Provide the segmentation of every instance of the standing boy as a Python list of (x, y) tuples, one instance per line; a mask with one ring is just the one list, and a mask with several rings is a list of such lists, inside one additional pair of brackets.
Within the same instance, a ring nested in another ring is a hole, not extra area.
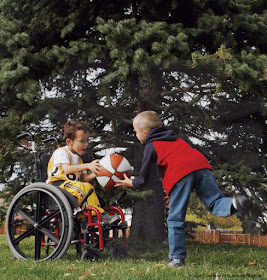
[(138, 177), (132, 180), (124, 174), (125, 180), (116, 180), (116, 186), (124, 188), (133, 186), (140, 189), (147, 184), (152, 185), (158, 181), (160, 176), (162, 177), (162, 183), (168, 197), (169, 213), (167, 221), (168, 227), (169, 253), (169, 266), (184, 266), (186, 255), (185, 233), (184, 224), (191, 191), (195, 188), (199, 197), (212, 215), (225, 217), (238, 214), (249, 214), (251, 218), (257, 219), (257, 215), (254, 211), (254, 207), (250, 201), (244, 196), (239, 196), (235, 198), (228, 197), (224, 197), (219, 189), (212, 173), (212, 168), (205, 156), (196, 150), (192, 148), (184, 141), (176, 136), (173, 131), (164, 127), (157, 113), (153, 111), (144, 111), (136, 116), (133, 121), (133, 126), (138, 140), (145, 145), (142, 166)]
[[(48, 164), (48, 178), (47, 183), (57, 186), (66, 190), (74, 196), (80, 204), (90, 189), (93, 189), (93, 193), (87, 198), (86, 206), (96, 207), (102, 214), (102, 221), (111, 224), (118, 223), (120, 219), (119, 215), (106, 215), (101, 207), (93, 186), (89, 182), (97, 177), (96, 175), (101, 167), (99, 160), (95, 160), (89, 163), (84, 163), (80, 157), (80, 156), (84, 155), (88, 146), (89, 130), (87, 126), (84, 123), (71, 120), (64, 125), (64, 135), (66, 143), (66, 146), (58, 149), (54, 152)], [(90, 170), (92, 173), (88, 174), (86, 170)], [(92, 214), (95, 215), (94, 211)]]

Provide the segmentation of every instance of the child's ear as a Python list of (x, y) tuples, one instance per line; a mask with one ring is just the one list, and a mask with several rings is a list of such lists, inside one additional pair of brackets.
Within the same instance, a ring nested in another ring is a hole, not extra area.
[(148, 133), (148, 131), (143, 131), (144, 135), (146, 136)]
[(66, 140), (66, 145), (69, 145), (70, 144), (72, 140), (68, 138)]

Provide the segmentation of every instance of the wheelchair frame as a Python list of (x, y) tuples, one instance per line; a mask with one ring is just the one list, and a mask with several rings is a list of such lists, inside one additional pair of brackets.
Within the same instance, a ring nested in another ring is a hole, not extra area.
[[(13, 199), (8, 209), (6, 219), (6, 235), (9, 246), (14, 255), (14, 258), (23, 259), (32, 259), (40, 261), (51, 259), (59, 259), (63, 257), (68, 250), (71, 244), (76, 244), (76, 251), (80, 255), (82, 260), (89, 260), (93, 261), (103, 258), (103, 251), (107, 241), (113, 241), (112, 257), (127, 257), (127, 239), (126, 234), (127, 224), (122, 209), (117, 206), (119, 202), (126, 195), (125, 191), (116, 202), (116, 204), (109, 207), (109, 215), (119, 214), (121, 218), (121, 222), (117, 225), (109, 225), (102, 222), (101, 215), (98, 209), (94, 207), (82, 207), (93, 190), (90, 190), (80, 205), (74, 197), (64, 189), (42, 182), (37, 182), (29, 185), (20, 190)], [(45, 153), (42, 160), (37, 154), (33, 135), (27, 132), (20, 135), (16, 138), (30, 137), (32, 144), (32, 148), (38, 180), (44, 179), (44, 172), (43, 168), (47, 169), (48, 157)], [(122, 231), (123, 247), (118, 243), (118, 233), (120, 229)], [(88, 221), (87, 225), (81, 225), (81, 215)], [(45, 140), (44, 143), (53, 140), (57, 142), (56, 138), (52, 137)], [(93, 220), (92, 211), (96, 213), (96, 221)], [(84, 244), (85, 251), (82, 253), (81, 244)], [(24, 231), (18, 232), (20, 227), (24, 227)], [(112, 237), (110, 237), (110, 231), (114, 231)]]

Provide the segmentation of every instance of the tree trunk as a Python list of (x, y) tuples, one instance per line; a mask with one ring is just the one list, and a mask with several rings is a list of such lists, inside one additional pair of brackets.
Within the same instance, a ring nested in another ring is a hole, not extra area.
[[(164, 216), (164, 194), (161, 182), (158, 182), (158, 185), (146, 186), (141, 190), (147, 191), (152, 190), (152, 195), (147, 198), (134, 201), (132, 226), (131, 229), (131, 237), (144, 241), (162, 241), (167, 237)], [(141, 75), (139, 82), (139, 104), (141, 105), (138, 110), (157, 110), (159, 102), (157, 98), (160, 93), (160, 88), (158, 85), (157, 71), (151, 69), (151, 70)], [(143, 156), (142, 149), (140, 149), (140, 145), (136, 145), (135, 154), (135, 161), (137, 164), (135, 170), (137, 170), (137, 177), (139, 172), (141, 164), (141, 160)]]
[(135, 238), (142, 241), (152, 241), (150, 242), (156, 241), (160, 242), (167, 238), (167, 233), (166, 228), (164, 222), (164, 193), (160, 183), (158, 185), (153, 187), (153, 194), (148, 198), (144, 200), (142, 199), (134, 202), (133, 217), (131, 231), (131, 237)]

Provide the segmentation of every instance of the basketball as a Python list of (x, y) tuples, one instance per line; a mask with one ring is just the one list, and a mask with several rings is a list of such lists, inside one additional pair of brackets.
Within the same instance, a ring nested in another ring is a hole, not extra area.
[(99, 169), (99, 174), (96, 175), (96, 178), (99, 184), (103, 187), (107, 189), (112, 190), (117, 189), (114, 187), (115, 183), (114, 180), (123, 180), (124, 178), (123, 173), (124, 173), (129, 177), (131, 176), (132, 172), (132, 168), (130, 164), (126, 158), (120, 155), (116, 154), (112, 154), (104, 157), (99, 161), (100, 165), (102, 166), (100, 170)]

